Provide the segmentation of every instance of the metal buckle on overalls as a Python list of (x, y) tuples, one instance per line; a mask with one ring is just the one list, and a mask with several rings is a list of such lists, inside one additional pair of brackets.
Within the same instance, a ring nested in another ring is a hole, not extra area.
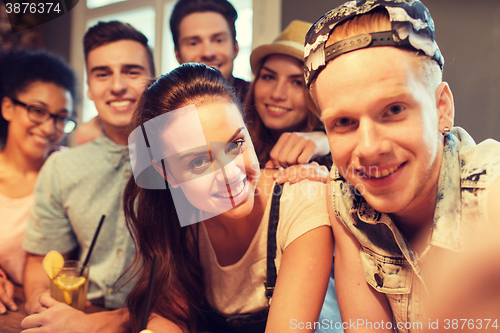
[(268, 301), (271, 297), (272, 298), (274, 291), (275, 287), (268, 287), (267, 285), (267, 281), (264, 282), (265, 290), (266, 290), (265, 292), (266, 296), (268, 299)]

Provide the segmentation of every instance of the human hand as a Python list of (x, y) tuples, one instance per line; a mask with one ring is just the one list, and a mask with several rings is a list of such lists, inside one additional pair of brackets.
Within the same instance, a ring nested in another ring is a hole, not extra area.
[(52, 298), (48, 293), (44, 293), (39, 297), (40, 305), (45, 308), (45, 310), (28, 316), (21, 322), (21, 326), (24, 330), (21, 333), (42, 333), (47, 332), (70, 333), (85, 333), (92, 332), (92, 330), (89, 326), (93, 321), (86, 319), (86, 314)]
[(266, 168), (283, 167), (287, 167), (292, 165), (308, 163), (313, 157), (327, 155), (329, 152), (329, 146), (327, 136), (322, 132), (287, 132), (282, 134), (273, 148), (270, 153), (270, 159), (265, 166)]
[(282, 168), (273, 175), (273, 177), (278, 184), (284, 183), (288, 181), (293, 184), (305, 179), (308, 179), (312, 181), (319, 181), (325, 183), (327, 183), (329, 179), (329, 170), (324, 165), (320, 165), (316, 162), (306, 164), (294, 165), (287, 168)]
[(18, 310), (17, 306), (14, 301), (14, 284), (7, 279), (8, 278), (0, 277), (0, 314), (4, 314), (7, 310), (7, 308), (12, 311), (16, 311)]
[(42, 296), (46, 295), (50, 297), (50, 293), (49, 289), (38, 289), (38, 290), (32, 293), (27, 299), (25, 303), (25, 309), (28, 314), (33, 314), (40, 313), (46, 310), (47, 309), (46, 307), (42, 305), (41, 300)]

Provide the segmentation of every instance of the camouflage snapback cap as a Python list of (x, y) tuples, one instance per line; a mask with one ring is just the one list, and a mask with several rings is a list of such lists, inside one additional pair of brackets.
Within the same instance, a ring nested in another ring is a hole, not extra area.
[[(308, 88), (329, 61), (342, 54), (362, 48), (381, 46), (391, 46), (417, 50), (422, 52), (437, 62), (442, 70), (445, 63), (434, 37), (434, 23), (428, 10), (419, 0), (350, 0), (325, 14), (315, 22), (308, 32), (305, 39), (304, 60), (304, 68), (305, 82)], [(325, 45), (331, 33), (335, 26), (353, 17), (367, 13), (378, 8), (385, 8), (388, 12), (392, 27), (392, 31), (364, 34), (347, 38), (327, 47)]]

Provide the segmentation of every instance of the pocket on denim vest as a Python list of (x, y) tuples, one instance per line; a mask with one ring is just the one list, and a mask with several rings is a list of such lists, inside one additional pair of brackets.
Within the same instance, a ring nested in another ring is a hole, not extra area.
[(413, 275), (413, 271), (411, 266), (403, 256), (399, 257), (387, 256), (381, 255), (374, 252), (368, 248), (362, 247), (360, 251), (361, 261), (364, 269), (366, 281), (377, 291), (388, 294), (408, 294), (411, 290)]

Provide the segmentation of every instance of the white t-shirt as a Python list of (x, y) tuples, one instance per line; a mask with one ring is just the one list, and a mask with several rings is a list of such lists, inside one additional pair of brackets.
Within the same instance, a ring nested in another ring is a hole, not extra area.
[[(204, 270), (206, 286), (206, 297), (212, 307), (225, 314), (239, 314), (256, 312), (268, 306), (264, 284), (267, 274), (266, 264), (267, 254), (267, 243), (268, 225), (272, 196), (270, 194), (262, 220), (250, 245), (243, 257), (235, 264), (223, 267), (219, 266), (204, 223), (200, 223), (199, 246), (201, 263)], [(328, 188), (326, 184), (305, 180), (293, 185), (286, 183), (283, 188), (283, 193), (280, 200), (280, 217), (277, 229), (277, 251), (275, 262), (278, 274), (283, 252), (290, 243), (307, 232), (320, 226), (330, 225), (327, 207), (326, 193)]]

